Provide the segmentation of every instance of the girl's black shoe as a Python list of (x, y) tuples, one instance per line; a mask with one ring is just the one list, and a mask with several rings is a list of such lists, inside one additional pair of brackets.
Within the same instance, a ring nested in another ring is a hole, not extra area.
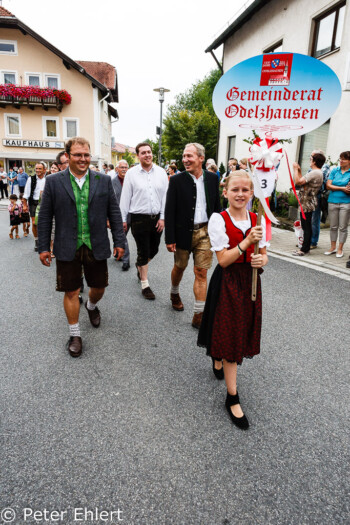
[(237, 391), (236, 395), (232, 395), (227, 392), (227, 396), (225, 404), (227, 410), (233, 423), (239, 428), (243, 430), (245, 430), (249, 428), (249, 423), (245, 415), (239, 418), (235, 416), (234, 415), (231, 410), (231, 406), (235, 405), (240, 404), (239, 397)]
[(216, 369), (215, 366), (215, 360), (212, 356), (213, 370), (213, 372), (215, 376), (218, 380), (223, 380), (224, 378), (224, 372), (223, 367), (220, 369)]

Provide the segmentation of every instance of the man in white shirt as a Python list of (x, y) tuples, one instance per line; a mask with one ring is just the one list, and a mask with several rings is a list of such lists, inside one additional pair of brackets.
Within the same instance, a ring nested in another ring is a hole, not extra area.
[(146, 299), (153, 300), (155, 296), (148, 283), (148, 264), (158, 252), (160, 240), (164, 226), (164, 212), (168, 180), (165, 170), (153, 163), (153, 155), (149, 143), (141, 143), (136, 146), (136, 151), (140, 164), (128, 170), (124, 180), (120, 203), (120, 207), (122, 215), (124, 229), (126, 233), (128, 226), (126, 220), (130, 213), (131, 231), (137, 246), (137, 258), (136, 265), (139, 279), (141, 280), (142, 294)]
[(32, 230), (35, 242), (34, 251), (38, 252), (38, 242), (37, 227), (35, 223), (35, 217), (36, 209), (38, 205), (40, 196), (44, 189), (46, 179), (45, 178), (47, 167), (46, 163), (42, 161), (36, 164), (35, 169), (36, 175), (28, 177), (25, 187), (23, 197), (23, 212), (28, 212), (29, 211), (32, 223)]
[(8, 186), (7, 173), (5, 172), (3, 167), (0, 167), (0, 183), (1, 199), (3, 199), (5, 193), (5, 197), (8, 198)]

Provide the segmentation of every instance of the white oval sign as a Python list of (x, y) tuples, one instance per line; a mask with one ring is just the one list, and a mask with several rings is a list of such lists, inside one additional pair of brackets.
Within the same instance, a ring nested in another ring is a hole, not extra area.
[(271, 53), (271, 54), (255, 56), (238, 64), (225, 73), (218, 82), (213, 93), (213, 103), (214, 109), (223, 126), (232, 133), (248, 136), (252, 136), (252, 129), (261, 135), (265, 133), (272, 133), (279, 138), (289, 138), (304, 134), (318, 127), (328, 120), (338, 107), (342, 92), (340, 83), (338, 78), (332, 69), (322, 62), (309, 56), (295, 53)]

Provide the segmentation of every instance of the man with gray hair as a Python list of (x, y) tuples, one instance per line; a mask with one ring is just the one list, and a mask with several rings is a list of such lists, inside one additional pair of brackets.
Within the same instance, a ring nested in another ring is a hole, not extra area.
[(35, 242), (34, 251), (38, 252), (38, 240), (37, 227), (35, 223), (35, 215), (37, 207), (39, 202), (40, 196), (44, 189), (46, 179), (45, 178), (47, 167), (45, 162), (41, 161), (35, 165), (35, 169), (36, 175), (28, 177), (25, 187), (23, 197), (23, 212), (28, 212), (29, 211), (32, 223), (32, 230)]
[(219, 183), (217, 175), (211, 172), (203, 170), (202, 166), (205, 159), (205, 148), (199, 143), (190, 143), (185, 146), (182, 161), (186, 170), (170, 177), (165, 210), (165, 239), (168, 251), (174, 252), (174, 265), (171, 275), (171, 292), (170, 297), (173, 309), (177, 311), (183, 311), (184, 307), (179, 294), (179, 287), (184, 271), (188, 264), (190, 254), (193, 253), (195, 279), (193, 288), (195, 297), (194, 313), (191, 326), (198, 329), (201, 323), (207, 291), (207, 271), (211, 267), (213, 255), (208, 234), (208, 222), (212, 212), (220, 212)]
[[(123, 159), (117, 162), (116, 169), (116, 174), (112, 176), (111, 172), (109, 173), (112, 178), (112, 186), (114, 190), (116, 197), (118, 205), (119, 206), (123, 186), (126, 173), (129, 168), (128, 162)], [(124, 254), (122, 258), (122, 271), (128, 271), (130, 267), (130, 253), (128, 243), (126, 239), (125, 246), (125, 250)], [(128, 214), (127, 219), (127, 228), (125, 231), (125, 237), (129, 231), (130, 225), (130, 214)]]

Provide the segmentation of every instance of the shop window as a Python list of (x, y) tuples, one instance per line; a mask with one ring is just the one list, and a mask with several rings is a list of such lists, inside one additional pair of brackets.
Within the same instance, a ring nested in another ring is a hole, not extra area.
[(79, 136), (79, 123), (78, 119), (70, 118), (65, 118), (64, 121), (64, 132), (65, 134), (64, 139), (68, 139), (77, 136)]
[(24, 164), (24, 170), (27, 174), (31, 176), (31, 175), (35, 175), (35, 168), (36, 162), (34, 161), (25, 161)]
[(44, 138), (50, 139), (51, 138), (58, 138), (59, 136), (59, 122), (58, 118), (54, 117), (43, 117), (43, 132)]
[(4, 84), (15, 84), (17, 83), (16, 80), (17, 75), (15, 71), (2, 71), (1, 74), (1, 83)]
[(6, 133), (7, 137), (21, 137), (21, 119), (19, 114), (6, 114), (4, 115), (5, 121), (5, 125)]
[(344, 22), (345, 8), (345, 2), (342, 2), (319, 17), (315, 19), (314, 37), (314, 41), (312, 55), (317, 58), (322, 56), (330, 52), (340, 48), (342, 34)]
[(280, 41), (269, 47), (262, 52), (266, 54), (269, 53), (281, 53), (283, 49), (283, 42), (281, 39)]
[(54, 75), (46, 74), (45, 77), (45, 87), (48, 87), (54, 89), (58, 89), (60, 88), (59, 75)]

